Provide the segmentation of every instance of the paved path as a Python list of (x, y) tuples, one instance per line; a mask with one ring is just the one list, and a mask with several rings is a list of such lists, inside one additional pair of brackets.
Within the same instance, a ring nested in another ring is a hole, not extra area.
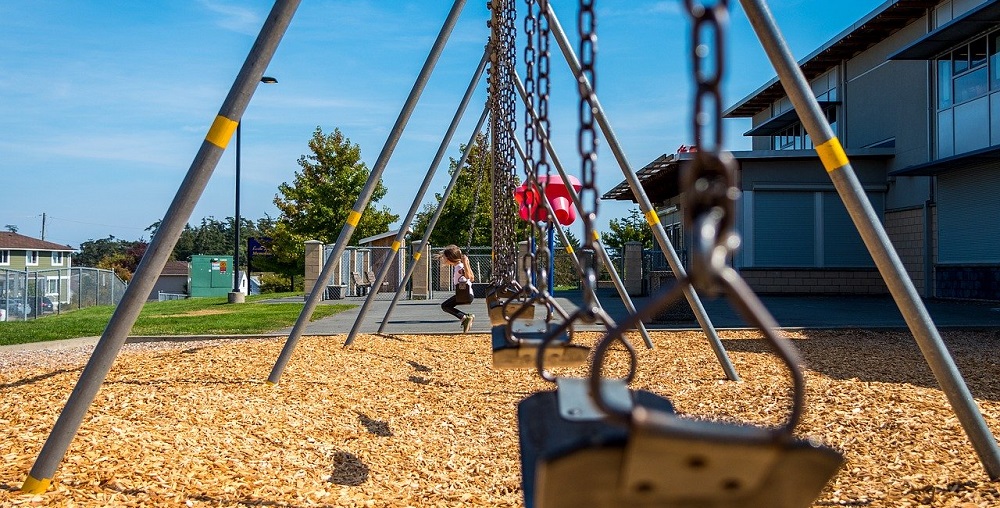
[[(905, 320), (890, 296), (764, 296), (760, 298), (782, 328), (906, 328)], [(442, 298), (427, 300), (405, 300), (398, 303), (384, 330), (387, 334), (449, 334), (462, 332), (459, 322), (439, 308)], [(1000, 302), (957, 301), (953, 300), (929, 300), (924, 303), (937, 328), (992, 328), (1000, 330)], [(357, 320), (364, 297), (350, 297), (340, 300), (323, 301), (322, 304), (347, 303), (358, 307), (310, 323), (306, 328), (306, 335), (336, 335), (349, 333)], [(701, 301), (715, 329), (747, 328), (745, 324), (722, 299)], [(91, 345), (97, 343), (98, 337), (81, 338), (0, 347), (0, 351), (48, 349)], [(361, 323), (359, 333), (376, 333), (389, 306), (391, 295), (382, 300), (375, 300)], [(614, 290), (600, 290), (598, 299), (612, 318), (621, 322), (628, 314), (625, 306)], [(646, 324), (647, 330), (699, 330), (700, 326), (689, 312), (687, 318), (670, 321), (654, 321)], [(490, 324), (482, 298), (466, 308), (478, 315), (472, 327), (471, 333), (490, 333)], [(579, 292), (559, 292), (556, 299), (568, 312), (572, 312), (582, 300)], [(183, 337), (130, 337), (127, 342), (139, 342), (159, 340), (193, 340), (214, 338), (210, 336), (187, 336)], [(289, 327), (270, 334), (251, 335), (255, 337), (286, 336), (292, 331)], [(579, 325), (575, 330), (605, 330), (604, 324)], [(649, 298), (633, 298), (636, 309), (649, 303)], [(279, 300), (302, 302), (301, 298)]]
[[(894, 301), (888, 296), (764, 296), (760, 298), (783, 328), (905, 328), (906, 324)], [(440, 309), (441, 299), (399, 301), (385, 327), (385, 333), (411, 333), (424, 334), (457, 333), (461, 331), (458, 321)], [(1000, 303), (944, 300), (927, 300), (924, 304), (938, 328), (963, 327), (983, 327), (1000, 328)], [(350, 298), (323, 302), (357, 304), (357, 308), (310, 323), (306, 328), (306, 334), (347, 334), (354, 325), (365, 298)], [(704, 300), (703, 304), (712, 323), (717, 329), (746, 328), (745, 322), (737, 316), (725, 299)], [(389, 300), (375, 300), (360, 325), (359, 333), (373, 333), (377, 331), (388, 308)], [(600, 290), (599, 300), (614, 320), (621, 320), (628, 315), (624, 304), (614, 290)], [(682, 302), (688, 316), (671, 321), (655, 321), (645, 324), (648, 330), (701, 329), (691, 313)], [(489, 333), (490, 326), (483, 299), (477, 299), (474, 304), (465, 307), (478, 316), (472, 327), (472, 333)], [(579, 292), (557, 292), (557, 300), (568, 312), (572, 312), (582, 300)], [(634, 307), (641, 308), (649, 302), (649, 298), (633, 298)], [(603, 324), (580, 326), (578, 330), (604, 330)], [(279, 332), (288, 334), (290, 327)]]

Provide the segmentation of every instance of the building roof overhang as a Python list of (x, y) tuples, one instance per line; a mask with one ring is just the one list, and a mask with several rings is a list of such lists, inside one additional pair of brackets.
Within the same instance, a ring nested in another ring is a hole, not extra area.
[[(772, 136), (792, 125), (800, 121), (796, 110), (793, 108), (773, 117), (749, 130), (742, 135), (747, 136)], [(839, 101), (818, 101), (819, 107), (823, 109), (830, 105), (839, 104)]]
[(996, 167), (1000, 162), (1000, 147), (993, 146), (925, 163), (919, 164), (889, 172), (889, 176), (931, 176), (957, 170), (970, 169), (981, 167)]
[[(799, 66), (806, 80), (811, 80), (821, 75), (844, 60), (849, 59), (879, 43), (891, 34), (905, 27), (914, 21), (926, 15), (928, 9), (937, 5), (940, 0), (889, 0), (847, 28), (818, 49), (799, 61)], [(723, 112), (725, 118), (751, 117), (766, 109), (773, 103), (786, 95), (777, 77), (771, 80)]]
[[(651, 203), (661, 203), (680, 194), (680, 171), (683, 165), (694, 158), (695, 153), (663, 154), (635, 173)], [(772, 162), (815, 161), (818, 165), (819, 159), (814, 150), (755, 150), (732, 152), (733, 157), (739, 162)], [(895, 150), (890, 148), (845, 149), (848, 159), (888, 159), (895, 157)], [(637, 202), (628, 181), (623, 181), (605, 193), (601, 199)]]
[(1000, 24), (1000, 0), (991, 0), (976, 7), (925, 35), (913, 43), (888, 57), (889, 60), (925, 60), (933, 58), (961, 43)]

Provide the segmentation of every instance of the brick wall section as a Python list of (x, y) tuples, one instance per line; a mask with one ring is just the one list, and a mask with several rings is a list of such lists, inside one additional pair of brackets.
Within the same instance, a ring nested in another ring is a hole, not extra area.
[(888, 294), (888, 289), (877, 270), (873, 268), (866, 270), (802, 269), (744, 269), (739, 272), (755, 292), (762, 294)]
[(919, 208), (895, 212), (887, 212), (885, 218), (885, 227), (887, 234), (916, 289), (919, 294), (924, 294), (924, 210)]

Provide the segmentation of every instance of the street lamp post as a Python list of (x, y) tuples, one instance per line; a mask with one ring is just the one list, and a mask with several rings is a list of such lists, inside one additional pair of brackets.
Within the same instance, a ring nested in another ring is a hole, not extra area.
[[(235, 178), (235, 209), (234, 232), (234, 255), (233, 259), (234, 281), (233, 290), (229, 295), (229, 303), (243, 303), (245, 300), (245, 295), (240, 287), (241, 278), (240, 277), (240, 231), (241, 227), (240, 202), (241, 152), (241, 130), (242, 118), (236, 128), (236, 155)], [(275, 78), (268, 76), (263, 76), (260, 81), (266, 84), (274, 84), (278, 82)]]

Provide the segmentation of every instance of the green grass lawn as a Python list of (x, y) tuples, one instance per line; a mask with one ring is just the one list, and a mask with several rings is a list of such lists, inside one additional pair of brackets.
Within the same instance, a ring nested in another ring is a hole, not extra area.
[[(248, 296), (245, 304), (228, 304), (227, 297), (202, 298), (146, 303), (129, 335), (211, 335), (249, 334), (270, 332), (293, 325), (298, 318), (304, 306), (304, 302), (286, 303), (261, 303), (265, 300), (293, 296), (301, 298), (301, 294), (288, 293)], [(111, 306), (100, 306), (64, 312), (26, 321), (0, 322), (0, 345), (8, 345), (102, 335), (115, 307)], [(314, 320), (347, 310), (355, 305), (336, 304), (332, 305), (318, 305), (312, 316)]]

